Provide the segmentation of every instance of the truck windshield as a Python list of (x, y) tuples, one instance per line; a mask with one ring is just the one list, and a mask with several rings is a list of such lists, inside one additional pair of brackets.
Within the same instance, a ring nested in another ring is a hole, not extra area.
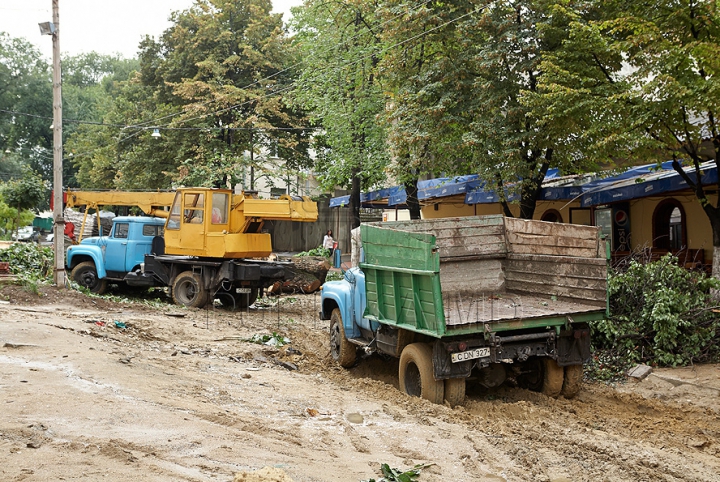
[(178, 192), (175, 197), (173, 202), (167, 224), (167, 229), (174, 230), (178, 230), (180, 226), (181, 199), (181, 193)]
[(228, 201), (229, 197), (227, 193), (212, 193), (212, 203), (211, 220), (212, 224), (227, 224)]

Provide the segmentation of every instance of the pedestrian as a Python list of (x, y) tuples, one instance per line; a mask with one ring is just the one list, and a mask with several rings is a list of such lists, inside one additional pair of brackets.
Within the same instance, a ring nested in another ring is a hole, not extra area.
[(328, 230), (325, 235), (323, 239), (323, 242), (322, 247), (330, 250), (330, 256), (332, 259), (332, 257), (334, 250), (336, 244), (334, 238), (333, 240), (332, 230)]

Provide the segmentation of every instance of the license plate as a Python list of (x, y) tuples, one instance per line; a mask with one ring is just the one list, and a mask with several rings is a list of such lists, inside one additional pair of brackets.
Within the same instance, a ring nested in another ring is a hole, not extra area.
[(473, 359), (488, 357), (490, 356), (490, 347), (484, 347), (482, 348), (478, 348), (462, 352), (452, 354), (451, 357), (452, 362), (455, 363)]
[(241, 294), (247, 294), (251, 293), (251, 288), (236, 288), (236, 293)]

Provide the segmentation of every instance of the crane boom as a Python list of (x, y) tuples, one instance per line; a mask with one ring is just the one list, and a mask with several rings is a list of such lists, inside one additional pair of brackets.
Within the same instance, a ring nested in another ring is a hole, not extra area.
[(76, 191), (68, 190), (66, 203), (67, 207), (73, 207), (86, 206), (90, 208), (97, 209), (103, 206), (122, 206), (137, 207), (148, 215), (160, 217), (167, 217), (167, 212), (160, 208), (166, 208), (171, 205), (175, 195), (175, 191), (156, 191), (144, 192), (122, 191)]

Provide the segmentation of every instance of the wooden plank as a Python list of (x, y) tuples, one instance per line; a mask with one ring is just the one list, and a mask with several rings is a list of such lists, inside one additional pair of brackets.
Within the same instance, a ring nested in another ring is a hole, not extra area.
[(441, 218), (406, 221), (395, 221), (379, 223), (369, 223), (372, 225), (382, 226), (387, 228), (413, 232), (435, 232), (462, 227), (491, 226), (503, 226), (503, 215), (489, 215), (487, 216), (473, 216), (461, 217)]
[[(607, 280), (603, 278), (575, 277), (569, 276), (561, 276), (548, 273), (547, 274), (522, 272), (508, 272), (506, 275), (506, 285), (507, 289), (512, 291), (516, 290), (529, 291), (523, 287), (526, 284), (530, 286), (540, 285), (549, 287), (553, 287), (582, 290), (604, 291), (607, 286)], [(547, 290), (542, 291), (547, 293)]]
[(526, 281), (520, 284), (510, 283), (506, 283), (506, 288), (515, 292), (519, 292), (537, 296), (565, 298), (591, 303), (604, 304), (606, 299), (604, 290), (597, 290), (576, 288), (553, 285), (547, 285), (543, 283), (534, 283)]
[(519, 253), (508, 253), (508, 260), (536, 261), (541, 262), (545, 262), (559, 264), (582, 264), (603, 266), (607, 266), (607, 261), (605, 256), (599, 257), (583, 257), (561, 256), (557, 256), (529, 253), (525, 254)]
[(604, 304), (596, 304), (565, 299), (558, 299), (554, 300), (548, 296), (542, 296), (520, 293), (506, 293), (491, 296), (478, 294), (475, 298), (449, 296), (444, 298), (445, 316), (445, 322), (447, 326), (457, 327), (463, 325), (482, 324), (496, 321), (517, 320), (526, 320), (545, 317), (570, 316), (579, 313), (594, 312), (604, 308)]
[(568, 247), (569, 248), (586, 248), (597, 252), (597, 240), (593, 239), (587, 239), (567, 237), (563, 236), (547, 235), (542, 236), (531, 233), (515, 233), (507, 232), (507, 241), (513, 245), (521, 244), (522, 245), (550, 245), (562, 248)]
[(532, 245), (514, 244), (511, 248), (511, 253), (524, 254), (538, 254), (559, 256), (592, 257), (596, 255), (597, 251), (596, 249), (584, 248), (572, 248), (564, 247), (560, 248), (556, 246), (540, 245)]
[(504, 258), (506, 255), (506, 245), (504, 240), (488, 237), (487, 239), (479, 238), (471, 239), (464, 245), (442, 247), (438, 246), (440, 259), (441, 262), (455, 258), (470, 258), (474, 257), (483, 258), (493, 257)]
[(556, 236), (580, 239), (598, 239), (599, 228), (594, 226), (585, 226), (572, 224), (552, 223), (534, 220), (528, 220), (516, 218), (505, 218), (505, 224), (506, 228), (509, 233), (524, 233), (545, 236)]
[(487, 259), (485, 260), (474, 260), (459, 262), (450, 262), (441, 264), (440, 279), (443, 293), (451, 293), (472, 290), (479, 292), (488, 291), (486, 292), (503, 291), (505, 287), (505, 277), (503, 263), (503, 259)]
[(607, 279), (607, 268), (604, 263), (600, 264), (591, 263), (554, 261), (539, 261), (519, 259), (510, 259), (505, 263), (507, 273), (518, 272), (537, 273), (542, 274), (564, 276), (571, 276), (580, 278), (597, 279)]

